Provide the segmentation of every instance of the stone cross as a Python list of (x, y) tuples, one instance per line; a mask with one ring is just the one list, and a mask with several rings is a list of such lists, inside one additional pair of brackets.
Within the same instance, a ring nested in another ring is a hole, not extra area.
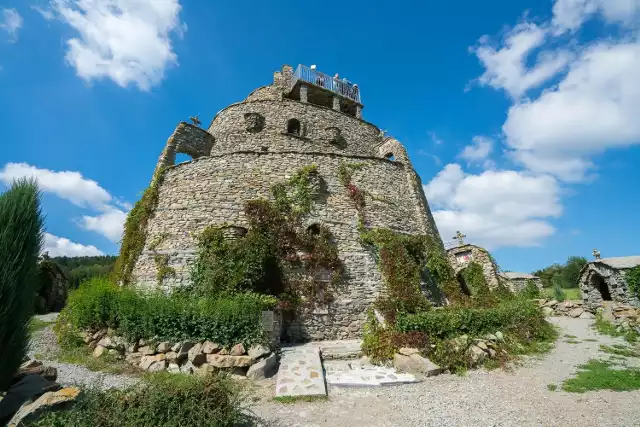
[(461, 245), (465, 244), (463, 239), (468, 236), (463, 234), (459, 231), (457, 231), (455, 236), (453, 238), (458, 240), (458, 243)]
[(598, 250), (594, 248), (592, 252), (593, 256), (597, 259), (601, 259), (601, 255), (599, 251)]
[(194, 116), (190, 116), (189, 118), (193, 123), (194, 125), (199, 126), (201, 123), (199, 119), (198, 115)]

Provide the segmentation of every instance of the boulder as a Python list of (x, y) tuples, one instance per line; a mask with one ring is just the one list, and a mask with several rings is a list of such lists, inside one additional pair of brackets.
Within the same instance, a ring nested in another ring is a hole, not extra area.
[(200, 376), (204, 376), (212, 374), (216, 374), (219, 370), (219, 368), (213, 366), (207, 363), (203, 363), (202, 365), (198, 367), (193, 369), (193, 371), (195, 374)]
[(80, 393), (80, 389), (75, 387), (69, 387), (54, 391), (50, 391), (45, 393), (32, 403), (25, 403), (11, 419), (7, 425), (9, 427), (19, 427), (30, 421), (37, 419), (38, 416), (45, 411), (49, 411), (65, 405), (76, 400)]
[(147, 370), (150, 372), (158, 372), (165, 371), (167, 367), (167, 363), (165, 359), (161, 361), (157, 361), (152, 363), (150, 367)]
[(105, 336), (106, 336), (107, 332), (107, 329), (101, 329), (97, 331), (92, 335), (92, 341), (99, 340)]
[(420, 352), (421, 351), (416, 348), (409, 348), (403, 347), (398, 350), (398, 353), (405, 356), (410, 356), (414, 354), (419, 354)]
[(218, 352), (223, 348), (217, 344), (210, 341), (205, 341), (202, 346), (202, 352), (206, 354), (213, 354)]
[(252, 346), (247, 353), (251, 358), (256, 359), (269, 355), (271, 352), (269, 348), (260, 344)]
[(584, 309), (580, 307), (575, 307), (577, 308), (573, 308), (569, 313), (569, 316), (573, 318), (576, 318), (583, 314), (584, 310)]
[(553, 308), (546, 306), (542, 308), (542, 311), (545, 316), (551, 316), (555, 313), (554, 312)]
[(455, 351), (461, 351), (466, 349), (468, 345), (469, 341), (469, 337), (465, 334), (451, 340), (451, 344), (452, 344)]
[(107, 348), (100, 345), (97, 345), (94, 350), (93, 353), (93, 357), (98, 358), (102, 357), (103, 355), (107, 354), (108, 350)]
[[(125, 359), (129, 364), (136, 365), (140, 365), (141, 360), (143, 356), (142, 355), (142, 354), (138, 352), (133, 352), (135, 353), (128, 353), (125, 355)], [(147, 357), (149, 356), (145, 356), (143, 357)]]
[(218, 354), (223, 355), (230, 355), (230, 353), (229, 349), (225, 348), (224, 348), (220, 350)]
[(169, 363), (168, 367), (167, 368), (167, 372), (174, 373), (179, 373), (181, 372), (180, 367), (178, 364), (174, 363)]
[(544, 304), (545, 307), (553, 307), (559, 304), (557, 300), (551, 300)]
[(580, 314), (579, 318), (584, 319), (594, 319), (595, 317), (592, 313), (585, 311), (581, 314)]
[(235, 356), (227, 355), (211, 354), (206, 356), (206, 362), (212, 366), (219, 368), (247, 367), (252, 365), (254, 361), (250, 356)]
[(138, 348), (138, 352), (145, 356), (148, 356), (156, 354), (155, 348), (152, 346), (146, 345)]
[(153, 356), (143, 356), (140, 361), (139, 367), (143, 370), (148, 370), (151, 366), (152, 364), (156, 362)]
[(108, 349), (115, 348), (115, 346), (112, 340), (109, 336), (105, 336), (105, 337), (100, 340), (99, 339), (98, 346), (104, 347)]
[(240, 356), (245, 354), (246, 352), (245, 348), (244, 347), (242, 343), (234, 345), (230, 351), (230, 355), (235, 356)]
[(189, 349), (188, 354), (188, 360), (196, 366), (198, 366), (206, 362), (207, 356), (202, 351), (202, 344), (198, 343)]
[(57, 378), (57, 369), (49, 366), (45, 366), (40, 362), (34, 359), (29, 359), (20, 366), (17, 372), (14, 376), (13, 381), (14, 383), (28, 375), (39, 375), (50, 381), (55, 381)]
[(195, 366), (189, 361), (186, 362), (186, 363), (181, 366), (180, 367), (180, 372), (183, 373), (187, 374), (191, 374), (194, 372)]
[(165, 341), (160, 343), (159, 343), (156, 349), (157, 352), (160, 353), (166, 353), (170, 351), (171, 350), (171, 346), (169, 342)]
[(246, 377), (253, 380), (261, 380), (273, 376), (277, 372), (278, 364), (276, 354), (272, 354), (265, 358), (250, 366), (246, 374)]
[(487, 334), (485, 337), (486, 340), (495, 342), (498, 341), (496, 335), (492, 334)]
[(49, 391), (56, 391), (61, 388), (59, 384), (50, 381), (39, 375), (26, 375), (14, 384), (8, 389), (6, 394), (0, 402), (0, 420), (7, 419), (16, 413), (23, 403), (32, 401)]
[(172, 363), (177, 363), (177, 353), (173, 352), (174, 351), (170, 351), (165, 354), (167, 362)]
[(476, 346), (484, 351), (488, 351), (488, 347), (484, 341), (480, 340), (476, 342), (475, 346)]
[(602, 313), (601, 311), (602, 319), (605, 321), (611, 323), (615, 322), (615, 318), (611, 305), (608, 304), (603, 307)]
[(491, 348), (490, 349), (489, 347), (488, 352), (490, 358), (495, 358), (497, 354), (496, 350), (495, 350)]
[(88, 332), (84, 331), (79, 333), (80, 337), (83, 340), (84, 344), (89, 344), (92, 340), (93, 342), (92, 334)]
[(193, 342), (187, 341), (180, 345), (178, 350), (176, 351), (178, 355), (178, 360), (180, 361), (188, 358), (189, 352), (195, 345)]
[(468, 351), (468, 354), (471, 362), (474, 366), (482, 362), (485, 358), (487, 354), (484, 350), (476, 346), (471, 346)]
[(404, 372), (425, 374), (428, 377), (438, 375), (443, 372), (442, 368), (432, 362), (427, 358), (422, 356), (418, 353), (414, 353), (408, 356), (404, 354), (398, 353), (394, 355), (394, 367), (399, 371)]
[(504, 341), (504, 336), (502, 332), (501, 331), (497, 331), (495, 334), (496, 337), (498, 342), (500, 342)]
[(182, 345), (180, 342), (175, 344), (171, 347), (171, 351), (178, 353)]
[(116, 335), (116, 331), (115, 330), (111, 328), (107, 328), (106, 334), (108, 337), (112, 337)]

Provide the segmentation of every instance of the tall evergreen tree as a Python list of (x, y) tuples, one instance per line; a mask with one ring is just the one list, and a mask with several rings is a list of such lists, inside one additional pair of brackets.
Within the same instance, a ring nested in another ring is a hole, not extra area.
[(40, 203), (40, 194), (36, 181), (23, 179), (13, 183), (10, 189), (0, 196), (0, 390), (6, 390), (10, 384), (13, 376), (26, 354), (29, 339), (28, 326), (33, 309), (34, 297), (37, 290), (37, 264), (43, 241), (43, 219)]

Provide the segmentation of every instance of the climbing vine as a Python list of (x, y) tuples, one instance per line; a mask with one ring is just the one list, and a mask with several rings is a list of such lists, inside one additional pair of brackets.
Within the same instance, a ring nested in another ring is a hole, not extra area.
[(475, 306), (491, 307), (498, 303), (497, 295), (491, 292), (485, 277), (482, 266), (475, 262), (471, 262), (468, 266), (461, 271), (462, 277), (472, 293), (472, 299)]
[(640, 298), (640, 265), (629, 270), (626, 274), (625, 278), (628, 285), (629, 289), (636, 297)]
[(342, 161), (339, 167), (338, 172), (339, 180), (346, 189), (349, 197), (352, 201), (358, 213), (359, 223), (359, 228), (364, 229), (365, 214), (364, 209), (366, 204), (365, 197), (365, 192), (357, 187), (352, 181), (353, 172), (365, 168), (367, 164), (362, 162), (354, 163), (349, 163)]
[(249, 223), (249, 230), (243, 238), (227, 239), (224, 233), (225, 226), (207, 228), (198, 238), (198, 254), (192, 274), (195, 291), (211, 296), (244, 291), (252, 291), (279, 297), (284, 308), (296, 308), (306, 304), (327, 304), (332, 298), (332, 289), (340, 282), (342, 267), (329, 230), (320, 224), (306, 230), (303, 225), (304, 216), (313, 210), (314, 187), (319, 181), (316, 165), (311, 165), (301, 169), (286, 182), (273, 185), (271, 189), (272, 198), (252, 200), (246, 203), (244, 211)]
[(165, 254), (157, 254), (157, 252), (154, 256), (154, 261), (156, 265), (157, 272), (156, 277), (157, 284), (160, 286), (166, 278), (171, 277), (175, 277), (176, 273), (174, 268), (169, 267), (169, 256)]
[(141, 198), (129, 213), (125, 222), (123, 237), (121, 244), (120, 252), (114, 268), (114, 277), (116, 281), (126, 285), (130, 284), (131, 274), (138, 259), (144, 248), (147, 235), (147, 225), (149, 219), (157, 207), (158, 199), (158, 191), (164, 179), (166, 168), (159, 170), (149, 187), (145, 190)]

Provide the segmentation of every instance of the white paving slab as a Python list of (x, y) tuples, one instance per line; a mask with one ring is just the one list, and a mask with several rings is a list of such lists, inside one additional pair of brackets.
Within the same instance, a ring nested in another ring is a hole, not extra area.
[(327, 383), (335, 386), (348, 387), (369, 387), (395, 385), (420, 382), (414, 375), (405, 373), (398, 373), (394, 368), (380, 367), (357, 367), (349, 371), (337, 370), (327, 374), (326, 379)]
[(294, 397), (309, 396), (313, 397), (326, 396), (326, 386), (319, 348), (310, 346), (301, 346), (297, 347), (283, 348), (281, 361), (276, 383), (276, 397)]

